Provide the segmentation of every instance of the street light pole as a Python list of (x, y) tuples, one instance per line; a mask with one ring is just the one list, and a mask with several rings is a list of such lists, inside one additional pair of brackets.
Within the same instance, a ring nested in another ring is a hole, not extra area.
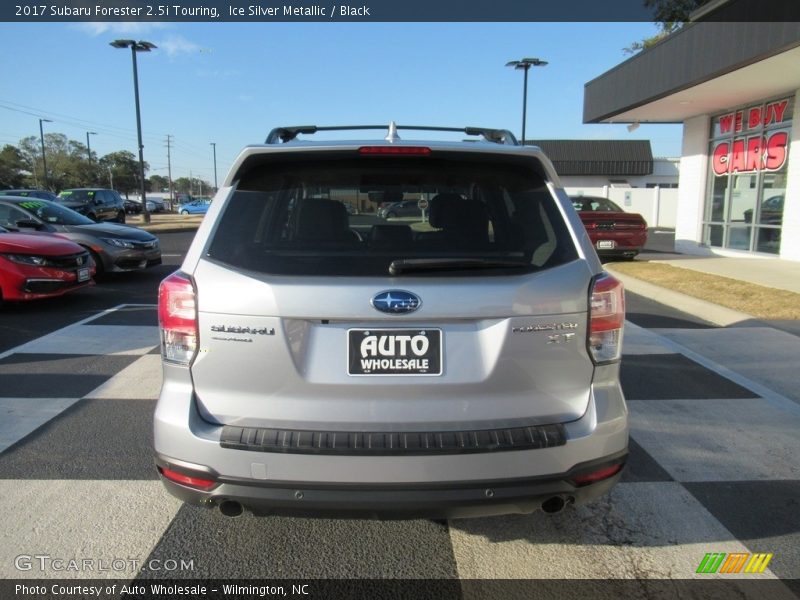
[(144, 172), (143, 145), (142, 138), (140, 108), (138, 79), (138, 73), (136, 52), (148, 52), (157, 47), (153, 44), (145, 41), (123, 40), (116, 40), (109, 45), (116, 48), (131, 48), (133, 72), (138, 143), (139, 153), (139, 169), (140, 189), (143, 212), (143, 219), (145, 223), (150, 223), (150, 214), (147, 208)]
[(524, 145), (526, 136), (526, 121), (527, 99), (528, 71), (531, 66), (546, 66), (548, 62), (535, 58), (524, 58), (517, 61), (509, 61), (505, 66), (514, 68), (517, 70), (524, 70), (523, 99), (522, 122), (521, 144)]
[(213, 152), (214, 175), (214, 183), (215, 193), (218, 188), (217, 183), (217, 174), (216, 151), (216, 143), (213, 142), (209, 144), (212, 146)]
[(44, 139), (43, 132), (43, 122), (52, 122), (52, 120), (40, 118), (39, 117), (41, 149), (43, 164), (43, 170), (44, 188), (47, 189), (49, 188), (46, 158)]

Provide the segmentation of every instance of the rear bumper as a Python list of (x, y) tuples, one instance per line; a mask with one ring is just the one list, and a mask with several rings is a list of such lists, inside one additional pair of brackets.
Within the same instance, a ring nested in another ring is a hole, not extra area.
[[(628, 454), (626, 450), (614, 455), (579, 465), (567, 473), (548, 477), (524, 479), (451, 482), (445, 485), (326, 485), (298, 482), (275, 482), (257, 485), (250, 481), (223, 480), (211, 491), (201, 491), (179, 484), (162, 477), (162, 481), (169, 492), (185, 502), (210, 508), (218, 507), (224, 503), (236, 503), (257, 516), (277, 515), (334, 518), (410, 519), (415, 518), (463, 518), (511, 514), (527, 514), (542, 509), (543, 504), (557, 497), (565, 506), (586, 504), (607, 493), (619, 480), (621, 472), (596, 483), (579, 486), (570, 480), (574, 475), (614, 465), (623, 466)], [(165, 457), (156, 456), (157, 466), (175, 469), (186, 468), (186, 463), (177, 463)]]
[(618, 364), (597, 366), (585, 414), (577, 420), (563, 424), (566, 443), (557, 446), (487, 452), (373, 456), (292, 453), (223, 447), (223, 426), (204, 421), (197, 411), (190, 374), (186, 368), (165, 364), (164, 384), (154, 417), (154, 439), (157, 465), (177, 472), (214, 481), (216, 485), (206, 492), (163, 480), (169, 492), (187, 502), (213, 507), (231, 499), (256, 514), (292, 514), (310, 516), (372, 516), (400, 518), (427, 517), (458, 517), (529, 512), (540, 509), (542, 502), (555, 496), (577, 504), (590, 501), (607, 492), (618, 480), (619, 474), (591, 485), (577, 486), (570, 479), (578, 471), (626, 460), (628, 441), (628, 413), (618, 379)]

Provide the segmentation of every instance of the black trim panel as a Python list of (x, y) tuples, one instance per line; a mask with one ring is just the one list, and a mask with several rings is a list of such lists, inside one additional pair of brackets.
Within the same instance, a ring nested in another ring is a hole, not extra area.
[(566, 445), (566, 433), (563, 425), (555, 424), (502, 429), (465, 431), (421, 432), (356, 432), (305, 431), (227, 426), (223, 427), (220, 444), (223, 448), (254, 451), (305, 454), (389, 456), (398, 455), (436, 455), (538, 449)]

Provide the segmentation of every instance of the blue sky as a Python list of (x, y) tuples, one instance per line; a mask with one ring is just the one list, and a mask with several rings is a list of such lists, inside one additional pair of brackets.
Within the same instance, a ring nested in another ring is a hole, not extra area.
[(681, 130), (678, 125), (644, 125), (630, 134), (624, 125), (582, 125), (583, 85), (625, 59), (622, 48), (657, 31), (651, 23), (364, 23), (197, 23), (137, 23), (18, 24), (0, 23), (0, 71), (4, 84), (0, 90), (0, 144), (15, 143), (22, 137), (38, 134), (38, 117), (51, 118), (44, 131), (61, 133), (85, 143), (87, 130), (99, 133), (91, 138), (92, 150), (102, 154), (121, 149), (137, 151), (130, 52), (111, 48), (109, 42), (119, 37), (149, 40), (160, 47), (149, 54), (138, 54), (145, 159), (151, 164), (150, 174), (166, 174), (166, 133), (175, 137), (172, 158), (174, 179), (192, 173), (213, 182), (212, 142), (216, 142), (220, 182), (242, 146), (262, 142), (272, 126), (310, 124), (404, 123), (455, 126), (478, 125), (508, 128), (518, 135), (521, 127), (522, 73), (503, 66), (509, 60), (532, 56), (549, 61), (549, 66), (530, 70), (527, 138), (650, 139), (655, 156), (680, 156)]

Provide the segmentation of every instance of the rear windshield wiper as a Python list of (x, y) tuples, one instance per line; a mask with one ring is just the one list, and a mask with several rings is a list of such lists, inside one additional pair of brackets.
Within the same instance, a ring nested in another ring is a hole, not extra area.
[(519, 261), (498, 259), (466, 258), (424, 258), (422, 259), (404, 259), (394, 260), (389, 267), (389, 274), (394, 275), (417, 271), (438, 271), (503, 268), (522, 268), (527, 267), (528, 263)]

